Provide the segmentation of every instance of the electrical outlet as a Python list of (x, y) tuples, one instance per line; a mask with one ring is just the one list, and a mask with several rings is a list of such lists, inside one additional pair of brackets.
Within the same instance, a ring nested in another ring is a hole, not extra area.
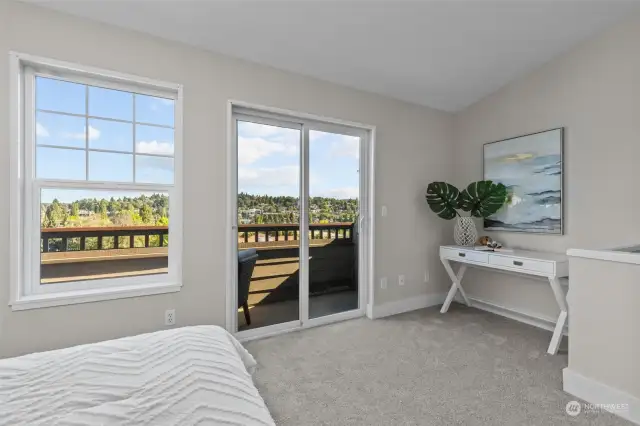
[(398, 278), (398, 285), (400, 286), (404, 286), (405, 284), (405, 276), (403, 275), (399, 275)]
[(169, 326), (173, 326), (176, 322), (176, 318), (175, 309), (165, 310), (165, 325)]
[(387, 289), (387, 277), (382, 277), (380, 283), (381, 289)]
[(428, 270), (425, 270), (424, 277), (424, 282), (427, 283), (428, 283), (430, 279), (430, 275)]

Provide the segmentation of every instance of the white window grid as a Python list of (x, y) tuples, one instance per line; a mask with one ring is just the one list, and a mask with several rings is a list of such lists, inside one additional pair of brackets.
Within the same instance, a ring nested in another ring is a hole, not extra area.
[[(81, 114), (47, 109), (38, 109), (34, 98), (33, 110), (35, 115), (39, 112), (56, 115), (80, 118), (84, 119), (85, 132), (84, 147), (74, 147), (54, 144), (38, 143), (34, 137), (35, 148), (50, 148), (64, 150), (85, 151), (85, 179), (78, 182), (89, 181), (90, 152), (121, 154), (132, 156), (132, 182), (122, 182), (126, 183), (137, 183), (136, 168), (136, 159), (140, 156), (165, 158), (173, 160), (175, 155), (143, 152), (138, 152), (136, 143), (137, 131), (137, 126), (144, 126), (163, 129), (169, 129), (175, 132), (175, 126), (140, 121), (136, 121), (136, 96), (153, 96), (129, 90), (119, 90), (119, 91), (132, 94), (132, 120), (119, 119), (89, 114), (90, 88), (94, 87), (112, 90), (117, 90), (100, 84), (91, 84), (61, 78), (47, 73), (30, 71), (35, 79), (39, 77), (84, 85), (85, 93), (85, 113)], [(126, 124), (130, 124), (132, 128), (132, 146), (130, 151), (112, 149), (96, 148), (90, 148), (90, 120), (99, 120)], [(175, 100), (168, 96), (162, 96), (161, 98)], [(51, 179), (35, 177), (40, 180), (55, 180)], [(36, 97), (38, 96), (34, 85), (33, 92)], [(63, 179), (68, 182), (72, 179)], [(175, 148), (175, 137), (174, 139), (174, 150)]]
[[(181, 123), (181, 108), (179, 104), (179, 89), (158, 89), (124, 81), (120, 77), (116, 80), (108, 78), (70, 71), (68, 76), (57, 68), (50, 72), (45, 65), (44, 70), (25, 66), (22, 71), (24, 100), (22, 113), (23, 117), (24, 137), (22, 145), (25, 176), (23, 191), (24, 197), (23, 261), (21, 287), (18, 294), (32, 296), (87, 290), (92, 291), (104, 288), (128, 285), (144, 285), (162, 282), (179, 283), (181, 279), (181, 223), (182, 217), (181, 194), (178, 190), (181, 173), (179, 166), (181, 147), (181, 136), (177, 128)], [(41, 193), (43, 189), (65, 189), (150, 192), (169, 193), (169, 213), (172, 219), (169, 228), (169, 263), (168, 274), (99, 279), (42, 285), (40, 279), (41, 250), (40, 217)], [(76, 114), (50, 110), (37, 110), (35, 99), (36, 93), (35, 82), (36, 76), (55, 79), (85, 85), (87, 91), (90, 86), (110, 89), (133, 93), (143, 95), (174, 100), (174, 126), (169, 126), (135, 121), (135, 114), (131, 121), (89, 115), (88, 94), (85, 92), (85, 114)], [(36, 147), (43, 147), (86, 151), (87, 157), (90, 151), (117, 153), (134, 155), (133, 166), (133, 182), (97, 181), (88, 180), (88, 157), (86, 161), (85, 180), (38, 178), (36, 174)], [(85, 117), (85, 148), (79, 148), (54, 145), (36, 144), (36, 111), (81, 117)], [(134, 131), (132, 152), (89, 148), (89, 122), (90, 118), (131, 123)], [(169, 155), (141, 153), (136, 155), (135, 124), (174, 129), (174, 155)], [(155, 156), (174, 159), (174, 180), (172, 184), (135, 182), (135, 155)]]

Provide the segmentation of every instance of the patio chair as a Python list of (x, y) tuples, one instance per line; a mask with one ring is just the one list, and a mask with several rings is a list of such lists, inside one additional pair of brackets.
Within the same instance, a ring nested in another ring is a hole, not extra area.
[(251, 276), (253, 272), (258, 255), (256, 249), (238, 250), (238, 308), (242, 307), (245, 319), (247, 325), (251, 325), (251, 321), (248, 303), (248, 299)]

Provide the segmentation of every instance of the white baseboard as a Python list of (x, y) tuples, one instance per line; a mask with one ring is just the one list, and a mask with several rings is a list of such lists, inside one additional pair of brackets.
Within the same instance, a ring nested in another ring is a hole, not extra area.
[(442, 304), (446, 297), (446, 293), (432, 293), (396, 301), (373, 306), (369, 305), (367, 308), (367, 316), (371, 319), (376, 319), (411, 311), (424, 308)]
[[(640, 398), (634, 396), (582, 375), (566, 367), (563, 371), (563, 389), (564, 391), (585, 401), (590, 404), (611, 404), (611, 405), (626, 404), (626, 409), (619, 410), (615, 409), (607, 410), (635, 424), (640, 425)], [(608, 408), (604, 405), (603, 408)]]
[[(496, 304), (472, 297), (468, 297), (472, 307), (499, 315), (511, 319), (518, 321), (543, 329), (551, 331), (555, 329), (557, 318), (551, 318), (541, 315), (505, 307)], [(568, 334), (568, 328), (566, 324), (563, 333), (566, 337)]]

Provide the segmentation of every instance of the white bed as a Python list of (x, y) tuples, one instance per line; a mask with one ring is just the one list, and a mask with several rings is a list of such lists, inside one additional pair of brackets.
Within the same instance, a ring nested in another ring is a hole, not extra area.
[(0, 360), (0, 426), (30, 425), (243, 425), (275, 425), (250, 376), (256, 364), (253, 358), (236, 339), (223, 329), (213, 325), (181, 328), (53, 351)]

